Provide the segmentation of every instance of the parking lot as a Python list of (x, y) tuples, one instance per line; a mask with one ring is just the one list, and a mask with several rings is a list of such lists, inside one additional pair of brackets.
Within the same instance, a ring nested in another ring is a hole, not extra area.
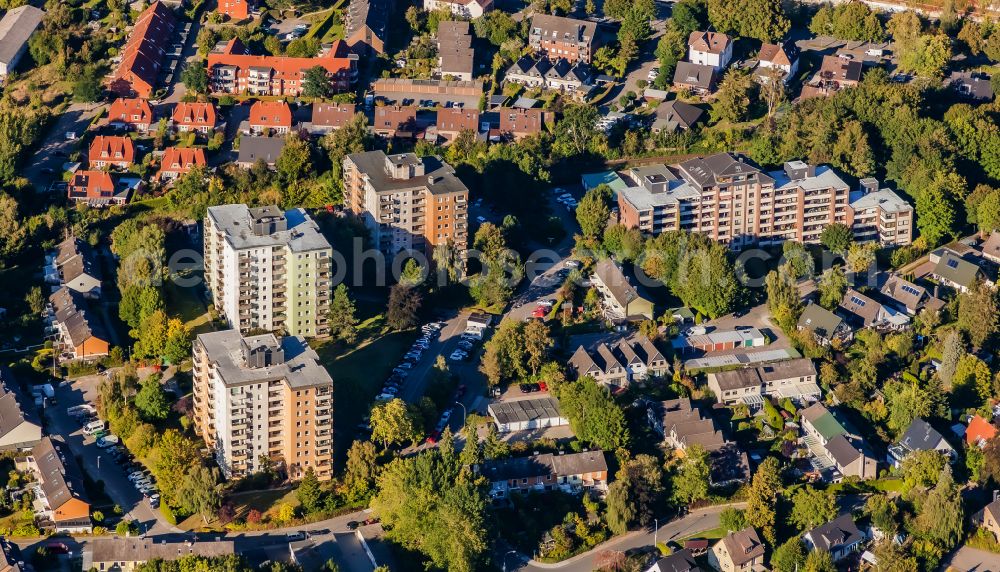
[(425, 93), (389, 91), (385, 92), (377, 90), (372, 93), (387, 105), (418, 105), (422, 108), (432, 109), (437, 108), (463, 107), (473, 109), (477, 109), (479, 102), (479, 96), (445, 95), (430, 95)]
[[(129, 480), (123, 468), (116, 464), (108, 450), (98, 447), (97, 441), (93, 435), (85, 435), (80, 422), (68, 412), (83, 405), (93, 406), (97, 399), (97, 389), (104, 376), (98, 375), (81, 377), (69, 384), (65, 383), (55, 389), (56, 404), (45, 409), (45, 414), (49, 422), (49, 432), (63, 436), (73, 453), (81, 460), (81, 469), (95, 480), (103, 480), (105, 491), (114, 503), (122, 507), (125, 518), (137, 521), (142, 532), (149, 533), (163, 533), (180, 531), (175, 527), (169, 524), (158, 510), (154, 510), (150, 504)], [(96, 507), (110, 514), (109, 507)]]

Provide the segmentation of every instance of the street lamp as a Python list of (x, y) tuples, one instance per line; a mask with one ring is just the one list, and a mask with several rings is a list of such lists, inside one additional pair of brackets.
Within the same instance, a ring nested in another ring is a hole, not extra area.
[(97, 469), (100, 470), (100, 461), (101, 457), (99, 454), (96, 458), (97, 465)]
[(517, 554), (517, 550), (509, 550), (503, 555), (502, 564), (502, 568), (503, 572), (507, 572), (506, 563), (507, 556), (510, 554)]
[(463, 410), (463, 428), (466, 424), (467, 418), (467, 411), (466, 406), (462, 403), (458, 401), (455, 401), (454, 403), (461, 406)]
[(658, 551), (659, 550), (658, 545), (658, 519), (654, 517), (654, 549), (655, 547)]

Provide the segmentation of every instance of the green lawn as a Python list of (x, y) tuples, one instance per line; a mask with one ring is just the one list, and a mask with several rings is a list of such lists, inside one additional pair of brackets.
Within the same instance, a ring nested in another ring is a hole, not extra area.
[[(212, 331), (211, 319), (201, 295), (201, 287), (187, 287), (179, 286), (174, 280), (168, 279), (164, 283), (164, 296), (168, 315), (180, 318), (191, 331), (196, 334)], [(189, 271), (182, 277), (186, 279), (201, 274), (201, 272)]]
[(334, 396), (335, 410), (335, 431), (337, 438), (336, 449), (338, 454), (344, 453), (355, 436), (355, 427), (367, 412), (384, 381), (411, 346), (419, 333), (415, 330), (400, 332), (389, 331), (385, 323), (384, 304), (380, 301), (356, 300), (357, 315), (361, 321), (358, 328), (358, 340), (350, 345), (327, 340), (312, 341), (312, 346), (317, 352), (321, 362), (329, 372), (334, 381)]
[(729, 532), (723, 527), (719, 527), (708, 530), (689, 536), (678, 539), (677, 542), (683, 546), (683, 543), (688, 540), (695, 539), (701, 539), (714, 540), (723, 538)]

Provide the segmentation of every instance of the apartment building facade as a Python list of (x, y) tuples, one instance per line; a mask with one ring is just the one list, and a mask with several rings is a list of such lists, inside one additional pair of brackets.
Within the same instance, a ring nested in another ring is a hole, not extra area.
[(430, 256), (437, 245), (449, 245), (464, 257), (468, 240), (468, 189), (456, 175), (452, 167), (437, 157), (418, 157), (411, 153), (387, 155), (380, 150), (348, 155), (344, 158), (344, 180), (347, 208), (363, 220), (372, 233), (373, 240), (383, 254), (390, 256), (409, 250), (421, 251)]
[(595, 39), (597, 28), (596, 23), (584, 20), (541, 14), (535, 14), (531, 19), (531, 24), (529, 34), (529, 45), (534, 51), (543, 53), (552, 59), (564, 59), (572, 63), (580, 62), (590, 63), (595, 47)]
[(876, 241), (887, 246), (903, 246), (911, 244), (914, 224), (914, 207), (893, 191), (887, 188), (879, 188), (878, 179), (866, 178), (860, 181), (861, 188), (851, 195), (850, 210), (850, 225), (857, 241)]
[(766, 173), (740, 156), (726, 153), (692, 159), (669, 168), (662, 165), (634, 168), (629, 173), (635, 185), (619, 193), (618, 200), (622, 224), (653, 234), (674, 230), (698, 232), (736, 248), (757, 244), (765, 246), (792, 240), (813, 244), (818, 243), (823, 229), (833, 223), (850, 224), (849, 186), (829, 167), (816, 167), (797, 161), (786, 163), (783, 170)]
[(275, 206), (251, 208), (241, 204), (210, 206), (205, 221), (204, 254), (205, 278), (216, 308), (232, 327), (244, 332), (252, 329), (279, 330), (291, 335), (306, 336), (323, 336), (329, 333), (327, 314), (330, 305), (332, 249), (314, 221), (301, 208), (283, 212)]
[(318, 66), (325, 69), (334, 89), (347, 90), (357, 79), (358, 56), (349, 52), (346, 45), (340, 40), (314, 58), (254, 55), (236, 38), (227, 42), (218, 44), (208, 56), (209, 89), (213, 93), (246, 94), (262, 96), (297, 96), (302, 92), (305, 74), (308, 70)]
[(193, 345), (194, 410), (196, 431), (214, 451), (216, 460), (226, 478), (240, 477), (262, 470), (264, 458), (274, 462), (283, 462), (291, 479), (300, 479), (310, 467), (321, 481), (332, 477), (332, 379), (304, 338), (296, 336), (278, 337), (272, 334), (245, 337), (236, 330), (226, 330), (199, 335)]

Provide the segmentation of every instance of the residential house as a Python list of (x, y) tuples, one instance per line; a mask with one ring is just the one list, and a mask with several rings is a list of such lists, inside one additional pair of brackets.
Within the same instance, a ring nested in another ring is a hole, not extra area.
[(989, 261), (1000, 264), (1000, 231), (993, 231), (990, 235), (981, 245), (981, 256)]
[(905, 312), (913, 316), (926, 309), (932, 312), (937, 312), (943, 307), (944, 301), (931, 295), (925, 288), (907, 280), (896, 274), (891, 274), (880, 289), (880, 294), (886, 302), (897, 310)]
[(480, 17), (494, 8), (494, 4), (493, 0), (423, 0), (423, 9), (429, 12), (436, 11), (444, 8), (448, 9), (451, 13), (457, 16), (473, 20)]
[(89, 298), (100, 298), (102, 275), (99, 262), (93, 249), (86, 243), (71, 235), (57, 246), (54, 256), (46, 256), (47, 260), (51, 258), (51, 263), (46, 267), (45, 276), (46, 282), (64, 286)]
[(577, 377), (589, 376), (601, 383), (616, 387), (624, 387), (633, 381), (645, 379), (649, 377), (660, 377), (669, 373), (670, 365), (664, 356), (649, 339), (641, 335), (636, 335), (610, 344), (602, 342), (591, 348), (580, 345), (569, 361), (570, 368), (575, 371)]
[(92, 360), (109, 354), (110, 348), (109, 337), (104, 330), (103, 323), (90, 309), (83, 295), (64, 286), (50, 296), (50, 311), (49, 315), (50, 327), (53, 328), (59, 339), (56, 349), (62, 357), (70, 359)]
[(156, 88), (163, 63), (167, 60), (166, 49), (173, 38), (173, 30), (176, 23), (176, 18), (171, 8), (163, 2), (155, 0), (138, 16), (125, 44), (119, 51), (121, 59), (112, 73), (108, 84), (111, 91), (123, 97), (137, 96), (148, 99), (152, 96)]
[(866, 178), (860, 181), (861, 188), (851, 193), (849, 209), (849, 223), (857, 241), (864, 242), (877, 240), (882, 246), (904, 246), (911, 243), (914, 224), (914, 207), (893, 191), (887, 188), (879, 188), (878, 179)]
[(90, 533), (92, 529), (90, 514), (90, 505), (84, 484), (83, 475), (72, 452), (60, 438), (45, 436), (32, 448), (30, 455), (17, 463), (19, 470), (32, 472), (36, 479), (34, 508), (39, 528), (68, 533)]
[(95, 137), (90, 146), (88, 155), (90, 169), (102, 169), (106, 167), (114, 167), (120, 169), (127, 169), (135, 162), (136, 156), (135, 146), (131, 138), (126, 136), (106, 136), (100, 135)]
[(357, 53), (372, 54), (376, 55), (385, 53), (388, 36), (388, 29), (392, 8), (392, 0), (350, 0), (346, 16), (344, 36), (346, 43)]
[(153, 120), (153, 113), (148, 100), (140, 98), (117, 98), (108, 109), (109, 124), (114, 127), (126, 129), (130, 128), (142, 133), (148, 132)]
[(133, 572), (141, 565), (152, 560), (167, 561), (174, 561), (188, 556), (192, 557), (213, 558), (235, 554), (235, 542), (231, 540), (169, 540), (162, 538), (143, 536), (129, 537), (113, 537), (95, 538), (86, 543), (82, 552), (82, 564), (84, 570), (96, 570), (100, 572)]
[(913, 452), (922, 451), (936, 451), (954, 460), (957, 454), (954, 448), (945, 440), (943, 436), (928, 423), (921, 418), (917, 418), (911, 424), (903, 435), (899, 442), (889, 447), (887, 461), (897, 468), (901, 465), (903, 460)]
[(288, 104), (283, 101), (257, 101), (251, 107), (249, 117), (249, 125), (251, 134), (255, 135), (268, 134), (275, 134), (282, 135), (286, 134), (291, 130), (293, 123), (291, 110)]
[(521, 431), (530, 431), (552, 427), (568, 425), (568, 421), (560, 412), (558, 401), (551, 397), (537, 398), (495, 402), (488, 405), (488, 412), (493, 419), (499, 432), (503, 433)]
[(719, 403), (730, 405), (744, 403), (756, 408), (763, 404), (763, 396), (773, 397), (777, 399), (789, 398), (798, 401), (815, 401), (822, 395), (816, 379), (817, 375), (812, 359), (800, 358), (760, 366), (755, 368), (749, 368), (711, 373), (707, 377), (707, 384)]
[(240, 167), (246, 169), (250, 169), (259, 161), (263, 161), (269, 168), (273, 168), (285, 145), (285, 137), (266, 137), (244, 136), (240, 138), (240, 146), (236, 163)]
[(851, 288), (847, 288), (838, 308), (838, 312), (855, 328), (870, 328), (882, 331), (887, 330), (899, 330), (907, 328), (910, 322), (910, 316), (904, 312), (900, 312), (889, 306), (884, 306), (873, 299)]
[(725, 69), (732, 58), (734, 41), (724, 33), (696, 31), (690, 34), (688, 40), (688, 61), (694, 65), (710, 66), (717, 71)]
[(695, 560), (691, 550), (684, 549), (667, 556), (662, 557), (656, 560), (645, 572), (701, 572), (701, 569)]
[(254, 4), (253, 0), (218, 0), (217, 12), (225, 16), (234, 21), (242, 21), (249, 18), (254, 9)]
[(507, 69), (504, 77), (505, 81), (513, 82), (530, 87), (537, 87), (558, 90), (563, 92), (581, 94), (588, 92), (591, 88), (592, 71), (589, 65), (580, 61), (574, 62), (564, 58), (550, 59), (533, 55), (524, 55)]
[(722, 538), (713, 546), (708, 555), (708, 562), (713, 568), (722, 572), (738, 572), (756, 570), (763, 567), (766, 548), (754, 528), (749, 527), (741, 531), (731, 532)]
[(836, 340), (843, 342), (853, 338), (853, 332), (850, 327), (841, 317), (817, 304), (813, 303), (806, 306), (801, 315), (797, 325), (797, 330), (810, 332), (821, 345), (827, 345)]
[(654, 133), (666, 132), (671, 133), (690, 129), (700, 120), (704, 113), (702, 108), (675, 99), (670, 101), (666, 101), (657, 106), (651, 128)]
[(965, 439), (968, 446), (976, 446), (983, 449), (988, 441), (996, 436), (998, 431), (994, 424), (977, 414), (972, 416), (965, 431)]
[(311, 114), (311, 121), (308, 129), (311, 134), (316, 135), (323, 135), (341, 128), (347, 125), (355, 116), (357, 112), (355, 104), (327, 103), (317, 102), (312, 105)]
[(377, 106), (374, 111), (373, 130), (378, 135), (389, 138), (412, 138), (418, 133), (416, 113), (418, 108), (414, 106), (406, 106), (392, 105), (390, 106)]
[(974, 102), (988, 102), (994, 100), (994, 92), (990, 75), (980, 72), (970, 72), (954, 71), (945, 80), (945, 86), (950, 87), (961, 97)]
[(684, 89), (698, 95), (704, 96), (709, 94), (713, 91), (717, 78), (717, 72), (716, 68), (710, 65), (699, 64), (682, 61), (676, 63), (672, 84), (676, 89)]
[(802, 88), (801, 99), (819, 96), (828, 96), (842, 89), (855, 86), (860, 82), (863, 69), (863, 63), (848, 56), (839, 56), (825, 55), (822, 60), (820, 68), (807, 85)]
[(612, 320), (623, 320), (634, 321), (644, 319), (653, 319), (654, 306), (653, 302), (643, 297), (624, 274), (621, 267), (610, 258), (604, 258), (595, 265), (591, 281), (603, 298), (605, 315)]
[(974, 514), (971, 521), (977, 526), (985, 529), (994, 535), (995, 539), (1000, 543), (1000, 499), (994, 497), (994, 500), (979, 511)]
[(976, 287), (977, 282), (983, 281), (989, 285), (993, 285), (981, 267), (975, 263), (960, 257), (949, 250), (944, 250), (931, 273), (932, 277), (943, 284), (963, 293), (968, 292)]
[(544, 55), (551, 59), (564, 59), (571, 63), (581, 62), (589, 64), (596, 48), (595, 41), (597, 26), (595, 22), (544, 14), (534, 14), (531, 18), (529, 33), (529, 45), (536, 52)]
[(78, 203), (83, 202), (95, 207), (111, 205), (123, 205), (127, 203), (134, 188), (127, 185), (117, 184), (108, 172), (97, 170), (84, 170), (73, 173), (67, 187), (67, 195), (70, 200)]
[(462, 108), (438, 109), (436, 122), (437, 134), (447, 141), (453, 141), (462, 131), (469, 131), (474, 134), (478, 135), (482, 129), (480, 118), (480, 112), (476, 109), (472, 108), (468, 109)]
[(758, 66), (755, 72), (755, 78), (764, 84), (774, 78), (786, 83), (790, 82), (797, 72), (799, 51), (796, 45), (791, 42), (781, 44), (763, 43), (758, 53)]
[(545, 119), (545, 112), (539, 109), (527, 109), (502, 107), (497, 110), (499, 121), (497, 129), (501, 138), (507, 138), (517, 141), (529, 136), (537, 134), (542, 132)]
[(41, 420), (23, 399), (17, 388), (17, 382), (8, 368), (0, 368), (0, 451), (19, 450), (30, 449), (39, 444), (42, 438)]
[(512, 493), (524, 493), (532, 491), (560, 490), (566, 492), (578, 492), (582, 490), (606, 491), (608, 483), (608, 467), (604, 452), (600, 450), (566, 454), (537, 454), (527, 457), (518, 457), (502, 459), (488, 460), (474, 467), (474, 472), (483, 475), (491, 484), (490, 496), (495, 499), (505, 499)]
[(817, 471), (827, 473), (829, 479), (836, 482), (845, 477), (855, 477), (863, 480), (877, 477), (877, 462), (861, 439), (849, 432), (823, 404), (816, 403), (801, 412), (802, 439), (812, 455), (811, 462)]
[(683, 353), (696, 351), (707, 352), (716, 352), (744, 348), (764, 347), (768, 342), (767, 336), (754, 327), (732, 330), (715, 330), (707, 333), (703, 328), (696, 327), (689, 330), (672, 341), (673, 347)]
[(192, 148), (170, 147), (165, 150), (162, 158), (160, 168), (156, 176), (156, 178), (162, 182), (173, 180), (188, 172), (193, 168), (198, 167), (205, 168), (207, 164), (203, 148)]
[(470, 23), (466, 21), (441, 21), (437, 33), (437, 70), (442, 77), (465, 81), (472, 81), (474, 72), (474, 54)]
[(866, 541), (866, 536), (856, 525), (850, 514), (844, 514), (831, 521), (812, 529), (803, 534), (802, 540), (809, 551), (820, 550), (830, 554), (835, 562), (842, 560), (854, 553), (861, 551), (862, 543)]
[(172, 116), (172, 122), (175, 129), (179, 132), (184, 133), (193, 131), (208, 135), (215, 129), (217, 120), (215, 108), (212, 102), (180, 102), (175, 106)]
[(0, 21), (0, 76), (5, 76), (14, 70), (28, 48), (29, 40), (44, 18), (45, 12), (31, 5), (24, 5), (8, 10)]
[(305, 86), (306, 72), (319, 66), (326, 70), (328, 79), (335, 90), (348, 90), (356, 80), (358, 71), (358, 55), (350, 52), (347, 44), (342, 41), (336, 41), (329, 46), (323, 46), (316, 57), (301, 57), (253, 55), (239, 39), (235, 39), (217, 44), (208, 55), (207, 68), (209, 79), (209, 88), (212, 93), (243, 94), (257, 96), (295, 97), (301, 94)]
[(699, 445), (709, 452), (717, 451), (726, 445), (722, 432), (716, 424), (710, 413), (705, 411), (700, 405), (694, 403), (688, 398), (680, 398), (650, 404), (647, 410), (647, 419), (654, 431), (663, 437), (665, 445), (675, 450), (682, 452), (692, 445)]

